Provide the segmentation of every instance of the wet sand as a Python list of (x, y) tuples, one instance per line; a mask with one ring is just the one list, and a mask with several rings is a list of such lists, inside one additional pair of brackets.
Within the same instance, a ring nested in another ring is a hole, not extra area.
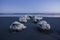
[(60, 18), (46, 17), (42, 19), (46, 20), (51, 26), (51, 31), (49, 32), (43, 32), (38, 30), (36, 26), (36, 24), (35, 26), (32, 22), (32, 20), (30, 20), (26, 23), (24, 24), (28, 27), (26, 29), (20, 32), (15, 32), (11, 33), (9, 30), (10, 24), (15, 21), (18, 21), (18, 17), (0, 17), (0, 40), (60, 40)]

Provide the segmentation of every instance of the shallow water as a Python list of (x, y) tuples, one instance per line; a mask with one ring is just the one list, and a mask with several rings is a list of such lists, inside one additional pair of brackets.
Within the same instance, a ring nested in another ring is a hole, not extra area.
[(53, 17), (55, 18), (51, 17), (44, 17), (43, 19), (47, 21), (51, 26), (51, 31), (47, 33), (48, 32), (43, 32), (39, 31), (36, 27), (36, 24), (35, 26), (32, 22), (31, 24), (32, 20), (30, 20), (26, 23), (24, 24), (28, 27), (26, 29), (20, 32), (14, 32), (12, 34), (9, 30), (9, 27), (12, 22), (17, 21), (18, 21), (18, 17), (0, 17), (0, 40), (60, 40), (60, 18), (57, 18)]

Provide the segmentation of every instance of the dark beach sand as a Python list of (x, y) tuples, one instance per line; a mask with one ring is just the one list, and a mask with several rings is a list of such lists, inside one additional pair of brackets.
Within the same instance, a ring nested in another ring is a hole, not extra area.
[[(51, 26), (51, 31), (49, 32), (43, 32), (39, 31), (33, 23), (32, 24), (30, 19), (25, 25), (28, 27), (26, 29), (20, 32), (12, 33), (9, 31), (9, 27), (12, 22), (17, 20), (18, 22), (18, 17), (0, 17), (0, 40), (60, 40), (60, 18), (56, 18), (50, 17), (51, 18), (45, 17), (44, 20), (46, 20)], [(29, 23), (29, 21), (30, 21), (30, 22)]]

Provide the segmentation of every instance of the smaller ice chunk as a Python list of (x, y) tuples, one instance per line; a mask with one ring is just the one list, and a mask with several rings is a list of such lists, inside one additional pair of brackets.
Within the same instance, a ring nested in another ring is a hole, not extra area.
[(28, 20), (31, 18), (27, 15), (25, 15), (25, 18)]
[(28, 19), (31, 19), (26, 15), (24, 16), (20, 16), (19, 21), (22, 22), (26, 23)]
[(27, 20), (25, 16), (21, 16), (19, 19), (20, 22), (27, 22)]
[(37, 16), (33, 16), (32, 18), (34, 22), (39, 22), (42, 18), (43, 20), (43, 17)]

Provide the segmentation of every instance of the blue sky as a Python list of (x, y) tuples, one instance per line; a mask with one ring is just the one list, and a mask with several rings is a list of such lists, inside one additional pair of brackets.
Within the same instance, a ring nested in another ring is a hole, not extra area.
[(60, 0), (0, 0), (0, 13), (60, 13)]

